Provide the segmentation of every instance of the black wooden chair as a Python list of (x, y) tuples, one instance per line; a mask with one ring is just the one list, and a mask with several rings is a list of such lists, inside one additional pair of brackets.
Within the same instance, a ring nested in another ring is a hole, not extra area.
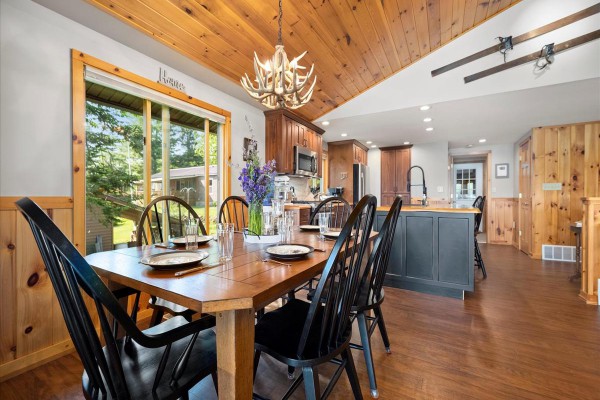
[[(391, 353), (390, 343), (384, 321), (381, 305), (384, 300), (383, 284), (387, 271), (392, 244), (394, 240), (398, 220), (402, 205), (402, 197), (397, 195), (386, 217), (372, 248), (360, 285), (357, 298), (351, 310), (358, 323), (362, 346), (351, 344), (352, 348), (363, 350), (369, 378), (371, 395), (374, 399), (379, 397), (376, 382), (370, 339), (376, 327), (378, 327), (382, 337), (387, 353)], [(372, 309), (374, 313), (374, 318), (368, 314)]]
[(477, 236), (479, 232), (480, 226), (482, 220), (484, 207), (485, 206), (486, 196), (478, 196), (473, 203), (473, 207), (479, 209), (480, 213), (476, 214), (475, 217), (474, 245), (475, 260), (475, 264), (478, 268), (482, 270), (484, 280), (487, 278), (487, 274), (478, 243)]
[[(355, 399), (362, 399), (360, 387), (349, 345), (352, 331), (350, 312), (356, 298), (360, 282), (362, 260), (368, 245), (376, 207), (376, 198), (367, 194), (357, 205), (349, 217), (333, 247), (315, 291), (315, 297), (311, 303), (296, 299), (292, 299), (279, 309), (267, 313), (257, 322), (255, 334), (255, 375), (260, 359), (262, 351), (290, 367), (302, 368), (302, 373), (295, 379), (283, 398), (288, 398), (304, 380), (306, 399), (316, 399), (327, 398), (344, 370), (348, 375)], [(316, 366), (330, 361), (339, 365), (331, 380), (321, 396)], [(326, 301), (322, 302), (318, 300), (324, 292), (328, 293)]]
[(352, 210), (352, 208), (346, 200), (340, 197), (333, 197), (326, 199), (319, 203), (311, 214), (309, 223), (313, 225), (318, 225), (318, 214), (323, 212), (330, 214), (330, 228), (339, 228), (343, 227), (349, 216)]
[[(164, 234), (164, 224), (168, 224), (168, 235), (172, 237), (180, 237), (184, 236), (184, 228), (186, 219), (191, 217), (199, 219), (199, 216), (191, 206), (183, 200), (174, 196), (160, 196), (151, 201), (144, 209), (137, 226), (136, 233), (137, 246), (159, 243), (165, 243), (169, 240)], [(149, 308), (153, 309), (150, 326), (155, 326), (161, 322), (165, 313), (175, 316), (182, 316), (190, 322), (195, 311), (155, 296), (151, 296), (149, 303)], [(200, 220), (199, 227), (202, 234), (206, 236), (206, 231), (204, 226)]]
[(234, 223), (234, 230), (241, 233), (248, 225), (248, 202), (240, 196), (228, 196), (223, 202), (220, 207), (218, 221), (220, 223)]
[[(206, 376), (212, 375), (216, 388), (216, 336), (203, 319), (188, 323), (183, 317), (173, 317), (163, 324), (141, 332), (107, 287), (86, 261), (47, 215), (31, 199), (23, 198), (15, 203), (29, 223), (46, 267), (47, 272), (56, 294), (70, 335), (84, 367), (82, 386), (85, 399), (187, 399), (189, 390)], [(101, 336), (97, 332), (85, 303), (82, 291), (92, 299), (99, 318)], [(109, 324), (110, 316), (115, 319), (130, 340), (116, 338), (114, 329)]]
[[(311, 214), (309, 224), (314, 225), (318, 225), (318, 213), (329, 213), (330, 217), (330, 228), (342, 228), (346, 222), (352, 211), (352, 208), (348, 202), (341, 197), (331, 197), (320, 202)], [(315, 285), (319, 278), (318, 276), (310, 279), (307, 283), (288, 294), (286, 298), (293, 298), (298, 291), (305, 290), (313, 290)]]

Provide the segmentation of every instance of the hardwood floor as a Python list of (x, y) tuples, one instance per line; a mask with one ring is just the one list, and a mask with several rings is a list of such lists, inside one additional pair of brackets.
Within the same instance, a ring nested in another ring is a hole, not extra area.
[[(374, 356), (381, 399), (600, 399), (600, 312), (598, 307), (588, 306), (578, 298), (579, 282), (569, 282), (568, 277), (572, 272), (573, 264), (532, 260), (510, 246), (481, 245), (489, 279), (481, 281), (481, 273), (477, 272), (476, 292), (467, 295), (464, 301), (388, 288), (383, 308), (392, 345), (392, 355), (386, 354), (378, 332), (373, 335)], [(76, 355), (71, 354), (0, 384), (1, 400), (24, 399), (81, 399), (81, 365)], [(281, 398), (288, 384), (287, 369), (272, 359), (263, 356), (255, 387), (256, 392), (271, 398)], [(209, 378), (193, 389), (190, 399), (216, 399), (212, 382)], [(368, 381), (362, 352), (353, 351), (364, 397), (369, 398)], [(330, 398), (346, 399), (352, 396), (347, 378), (343, 375)], [(320, 373), (327, 376), (334, 368), (323, 368)], [(305, 398), (301, 387), (293, 398)], [(321, 383), (323, 389), (327, 381), (323, 377)]]

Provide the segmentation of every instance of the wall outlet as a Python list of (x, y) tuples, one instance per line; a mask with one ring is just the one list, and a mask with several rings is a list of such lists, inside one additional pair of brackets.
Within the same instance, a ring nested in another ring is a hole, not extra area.
[(348, 173), (346, 172), (341, 172), (340, 175), (340, 179), (343, 180), (348, 178)]
[(443, 186), (437, 186), (437, 192), (439, 193), (443, 193), (444, 191), (444, 190)]

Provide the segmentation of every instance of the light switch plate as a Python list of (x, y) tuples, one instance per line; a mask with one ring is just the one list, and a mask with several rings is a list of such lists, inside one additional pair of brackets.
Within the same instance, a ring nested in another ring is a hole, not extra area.
[(543, 183), (543, 190), (546, 191), (559, 191), (562, 189), (562, 185), (559, 181), (558, 183)]
[(444, 191), (443, 186), (437, 186), (437, 192), (439, 193), (443, 193)]

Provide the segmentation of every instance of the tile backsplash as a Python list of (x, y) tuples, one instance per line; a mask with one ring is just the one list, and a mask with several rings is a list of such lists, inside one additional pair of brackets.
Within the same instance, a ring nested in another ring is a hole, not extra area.
[(309, 183), (311, 178), (303, 177), (289, 177), (289, 182), (290, 186), (293, 186), (298, 200), (302, 200), (311, 201), (315, 200), (313, 195), (310, 191)]

